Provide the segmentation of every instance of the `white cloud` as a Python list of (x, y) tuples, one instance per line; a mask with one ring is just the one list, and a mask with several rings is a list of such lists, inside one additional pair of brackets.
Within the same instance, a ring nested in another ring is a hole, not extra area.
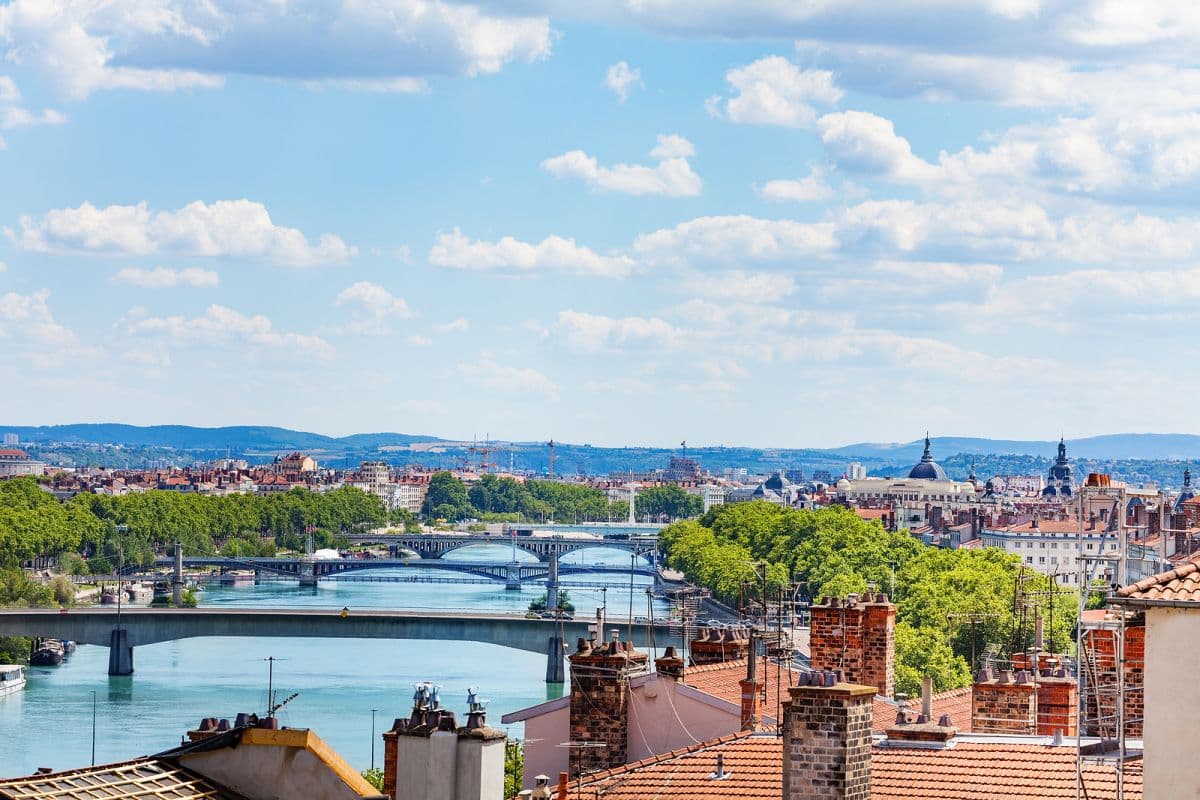
[(470, 327), (469, 320), (461, 317), (445, 323), (434, 325), (434, 331), (441, 333), (464, 333), (468, 331)]
[(198, 268), (175, 269), (162, 267), (147, 269), (130, 267), (119, 270), (112, 278), (110, 282), (121, 283), (146, 288), (158, 289), (184, 286), (196, 288), (216, 288), (219, 284), (219, 276), (217, 272)]
[(920, 180), (930, 176), (933, 167), (914, 155), (907, 140), (897, 135), (890, 120), (871, 113), (859, 111), (848, 111), (824, 115), (816, 123), (817, 130), (826, 148), (840, 168), (863, 173), (906, 179)]
[(628, 346), (669, 348), (675, 346), (681, 334), (679, 330), (664, 320), (657, 318), (629, 317), (616, 318), (571, 310), (565, 310), (558, 313), (556, 327), (569, 347), (586, 352), (596, 352), (612, 347), (624, 347)]
[(409, 318), (414, 315), (404, 298), (395, 296), (381, 285), (366, 281), (359, 281), (341, 291), (336, 298), (335, 304), (340, 307), (349, 307), (354, 317), (347, 329), (357, 332), (379, 332), (386, 331), (386, 321), (391, 318)]
[(21, 341), (42, 348), (73, 347), (77, 342), (75, 334), (56, 320), (48, 305), (49, 289), (41, 289), (28, 294), (9, 292), (0, 297), (0, 335), (7, 339)]
[(529, 400), (559, 400), (560, 388), (549, 378), (534, 368), (501, 365), (485, 354), (475, 363), (461, 363), (457, 365), (456, 372), (463, 380), (489, 390), (505, 394), (520, 395)]
[(65, 253), (90, 253), (137, 256), (171, 254), (195, 257), (229, 257), (262, 259), (286, 266), (305, 267), (346, 262), (358, 252), (334, 234), (323, 234), (313, 243), (300, 230), (274, 225), (265, 206), (249, 199), (217, 201), (209, 204), (197, 200), (176, 211), (151, 211), (145, 202), (132, 206), (112, 206), (98, 208), (86, 202), (77, 208), (51, 210), (38, 219), (24, 214), (20, 220), (20, 231), (5, 230), (19, 248), (38, 252)]
[(769, 181), (759, 190), (760, 196), (765, 200), (776, 202), (814, 202), (830, 199), (835, 192), (827, 181), (827, 170), (821, 167), (813, 167), (808, 176), (800, 179), (777, 179)]
[(631, 258), (621, 255), (605, 256), (578, 244), (572, 239), (552, 235), (535, 244), (520, 241), (512, 237), (504, 237), (497, 242), (472, 241), (456, 227), (452, 232), (439, 234), (427, 260), (433, 265), (448, 268), (485, 271), (494, 270), (520, 273), (552, 272), (603, 277), (626, 277), (633, 271), (634, 263)]
[(129, 335), (143, 336), (189, 346), (203, 345), (230, 348), (246, 347), (285, 351), (298, 358), (314, 357), (324, 359), (331, 357), (335, 351), (325, 340), (317, 336), (278, 331), (268, 317), (261, 315), (248, 316), (225, 306), (214, 304), (208, 307), (202, 316), (190, 318), (180, 315), (161, 317), (150, 316), (143, 308), (133, 308), (118, 324)]
[[(20, 105), (21, 94), (16, 84), (10, 77), (0, 75), (0, 130), (9, 130), (29, 126), (62, 124), (67, 120), (66, 116), (60, 112), (52, 109), (45, 109), (40, 112), (33, 112)], [(0, 150), (5, 149), (5, 141), (0, 137)]]
[(726, 79), (735, 93), (732, 97), (711, 97), (706, 103), (709, 112), (739, 124), (776, 125), (799, 128), (811, 126), (817, 115), (814, 105), (833, 106), (841, 97), (843, 92), (834, 84), (832, 72), (824, 70), (803, 70), (783, 57), (770, 56), (727, 72)]
[(650, 153), (659, 163), (655, 166), (617, 164), (610, 167), (599, 166), (596, 158), (578, 149), (541, 161), (541, 168), (557, 178), (572, 177), (582, 179), (593, 188), (635, 195), (660, 195), (676, 197), (698, 196), (702, 190), (702, 180), (692, 169), (687, 159), (695, 154), (694, 146), (681, 135), (658, 135), (658, 144)]
[(721, 300), (773, 301), (790, 295), (796, 291), (796, 281), (792, 276), (773, 272), (749, 272), (740, 270), (721, 272), (698, 272), (690, 274), (675, 284), (682, 290), (694, 295)]
[(0, 43), (7, 43), (7, 60), (39, 71), (64, 93), (81, 98), (96, 90), (120, 88), (154, 90), (220, 86), (227, 75), (252, 75), (363, 90), (408, 92), (421, 89), (421, 76), (494, 74), (509, 62), (538, 60), (549, 55), (552, 37), (547, 17), (507, 13), (488, 15), (477, 6), (434, 0), (379, 0), (367, 3), (330, 3), (319, 0), (267, 4), (238, 1), (108, 3), (101, 0), (16, 0), (0, 8)]
[(631, 68), (627, 62), (622, 60), (608, 67), (605, 75), (604, 86), (616, 94), (621, 103), (625, 103), (633, 86), (644, 86), (639, 68)]
[(406, 342), (414, 346), (423, 347), (432, 345), (433, 341), (431, 338), (419, 335), (411, 335), (406, 338)]
[(837, 245), (832, 222), (806, 223), (789, 220), (765, 220), (744, 215), (701, 217), (668, 228), (640, 235), (634, 241), (634, 250), (648, 262), (675, 265), (694, 263), (726, 265), (742, 261), (781, 262), (822, 256), (833, 251)]

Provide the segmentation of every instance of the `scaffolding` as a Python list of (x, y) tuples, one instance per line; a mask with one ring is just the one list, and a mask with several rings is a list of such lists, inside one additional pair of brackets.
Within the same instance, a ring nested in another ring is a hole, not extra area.
[[(1106, 766), (1114, 771), (1115, 800), (1125, 800), (1126, 764), (1141, 758), (1141, 750), (1130, 750), (1127, 740), (1134, 731), (1140, 738), (1141, 718), (1127, 713), (1130, 708), (1141, 709), (1141, 699), (1140, 666), (1134, 670), (1127, 653), (1131, 627), (1136, 615), (1107, 605), (1111, 593), (1129, 581), (1129, 532), (1126, 519), (1128, 498), (1124, 485), (1111, 486), (1106, 476), (1091, 475), (1078, 492), (1077, 585), (1079, 591), (1076, 648), (1078, 672), (1077, 798), (1087, 800), (1084, 772), (1087, 765)], [(1098, 506), (1103, 509), (1110, 501), (1112, 510), (1105, 514), (1107, 524), (1098, 541), (1092, 536), (1085, 535), (1084, 520)], [(1097, 614), (1088, 615), (1087, 603), (1095, 587), (1107, 600), (1102, 618)], [(1084, 736), (1095, 737), (1096, 741), (1084, 745)], [(1084, 543), (1098, 545), (1094, 551), (1089, 551)], [(1103, 580), (1103, 586), (1096, 587), (1096, 580)]]

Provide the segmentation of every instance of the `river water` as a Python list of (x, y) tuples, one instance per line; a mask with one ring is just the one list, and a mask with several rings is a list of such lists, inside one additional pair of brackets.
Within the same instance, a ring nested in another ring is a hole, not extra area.
[[(274, 657), (274, 683), (277, 699), (299, 693), (279, 714), (282, 725), (311, 728), (358, 770), (370, 767), (373, 741), (376, 766), (382, 767), (382, 746), (378, 734), (410, 711), (413, 683), (431, 679), (442, 686), (442, 704), (465, 718), (467, 687), (476, 686), (488, 703), (488, 722), (498, 726), (501, 715), (560, 695), (563, 688), (544, 684), (545, 656), (474, 642), (343, 639), (201, 638), (136, 647), (134, 676), (107, 677), (107, 648), (83, 645), (59, 668), (29, 668), (26, 690), (0, 699), (0, 778), (28, 774), (39, 768), (68, 769), (91, 764), (94, 695), (97, 764), (155, 753), (178, 744), (184, 732), (207, 716), (232, 718), (239, 712), (263, 712), (267, 701), (268, 657)], [(545, 590), (533, 584), (519, 591), (504, 591), (502, 584), (398, 583), (359, 583), (324, 581), (314, 589), (276, 581), (235, 587), (211, 587), (199, 595), (202, 606), (359, 608), (522, 611)], [(617, 583), (605, 593), (593, 587), (568, 589), (578, 617), (593, 617), (603, 598), (613, 616), (626, 617), (631, 599), (628, 580), (612, 574), (574, 580)], [(564, 561), (585, 557), (589, 563), (629, 565), (628, 552), (595, 549), (565, 557)], [(449, 554), (464, 560), (507, 560), (512, 556), (504, 546), (480, 546)], [(647, 614), (646, 577), (634, 577), (633, 614)], [(654, 615), (664, 616), (668, 606), (656, 601)], [(455, 574), (431, 569), (428, 574), (444, 579)], [(358, 574), (383, 576), (387, 571), (375, 570)], [(563, 585), (569, 588), (573, 578), (564, 576)], [(371, 736), (374, 708), (376, 737)], [(520, 725), (509, 732), (520, 736)]]

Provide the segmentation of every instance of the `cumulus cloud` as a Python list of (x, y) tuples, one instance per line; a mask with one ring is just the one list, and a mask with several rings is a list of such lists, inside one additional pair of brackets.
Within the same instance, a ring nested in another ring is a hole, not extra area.
[(141, 308), (133, 309), (117, 324), (126, 334), (170, 341), (177, 344), (259, 348), (277, 351), (285, 351), (297, 357), (330, 358), (335, 350), (325, 340), (317, 336), (278, 331), (268, 317), (261, 315), (247, 315), (222, 305), (214, 304), (208, 307), (203, 315), (189, 318), (182, 315), (153, 316)]
[(641, 347), (673, 347), (681, 335), (679, 330), (661, 318), (625, 317), (617, 318), (570, 310), (560, 311), (557, 317), (556, 329), (571, 348), (587, 352), (598, 352), (611, 346), (620, 347), (634, 345)]
[(834, 191), (827, 181), (827, 170), (821, 167), (813, 167), (807, 177), (799, 179), (776, 179), (769, 181), (757, 191), (763, 199), (774, 202), (815, 202), (829, 199), (834, 195)]
[(816, 105), (831, 106), (837, 103), (843, 93), (834, 83), (833, 74), (825, 70), (803, 70), (781, 56), (770, 56), (727, 72), (726, 79), (734, 93), (731, 97), (713, 96), (706, 101), (706, 106), (711, 114), (742, 124), (775, 125), (798, 128), (810, 127), (817, 118)]
[(314, 0), (283, 4), (265, 4), (226, 0), (199, 3), (173, 2), (108, 3), (101, 0), (16, 0), (0, 8), (0, 37), (8, 60), (36, 70), (69, 96), (84, 97), (94, 91), (115, 88), (154, 90), (220, 86), (227, 75), (241, 74), (380, 91), (414, 91), (423, 76), (493, 74), (512, 61), (532, 61), (549, 55), (552, 36), (547, 17), (484, 13), (479, 6), (434, 0), (381, 0), (369, 3), (330, 3)]
[(552, 235), (535, 244), (521, 241), (511, 237), (504, 237), (496, 242), (472, 241), (456, 227), (452, 232), (439, 234), (427, 260), (433, 265), (446, 268), (483, 271), (503, 271), (517, 273), (552, 272), (603, 277), (626, 277), (633, 271), (634, 263), (631, 258), (621, 255), (602, 255), (568, 238)]
[[(24, 127), (42, 125), (56, 125), (64, 123), (67, 118), (63, 113), (52, 109), (44, 109), (38, 113), (21, 106), (21, 94), (11, 77), (0, 75), (0, 130), (11, 130)], [(5, 149), (6, 145), (5, 140), (0, 136), (0, 150)]]
[(486, 354), (475, 362), (457, 364), (456, 374), (465, 381), (488, 390), (505, 394), (520, 395), (528, 399), (537, 398), (545, 400), (557, 400), (560, 395), (560, 387), (544, 374), (531, 367), (517, 367), (499, 364)]
[(9, 292), (0, 297), (0, 337), (14, 341), (20, 341), (42, 347), (57, 347), (72, 346), (78, 343), (75, 334), (56, 320), (48, 305), (50, 289), (41, 289), (28, 294)]
[(752, 272), (741, 270), (732, 270), (721, 272), (697, 272), (689, 274), (675, 284), (681, 290), (694, 295), (721, 300), (773, 301), (793, 294), (797, 288), (794, 276), (777, 272)]
[(386, 330), (386, 321), (390, 318), (411, 318), (413, 314), (406, 301), (402, 298), (395, 296), (381, 285), (366, 281), (359, 281), (340, 292), (335, 300), (336, 306), (349, 308), (355, 318), (348, 328), (358, 332), (376, 332)]
[(130, 267), (119, 270), (110, 281), (114, 283), (121, 283), (144, 288), (159, 289), (181, 287), (204, 288), (216, 288), (219, 284), (219, 276), (217, 272), (198, 268), (175, 269), (162, 267), (148, 269)]
[(670, 265), (701, 264), (728, 264), (740, 261), (779, 262), (822, 256), (836, 250), (835, 226), (828, 222), (808, 223), (789, 220), (766, 220), (745, 215), (701, 217), (681, 223), (673, 227), (639, 235), (634, 241), (634, 250), (646, 261)]
[(611, 167), (599, 166), (597, 159), (580, 150), (571, 151), (542, 161), (541, 168), (557, 178), (573, 177), (583, 180), (592, 188), (636, 195), (659, 195), (677, 197), (698, 196), (702, 190), (702, 180), (692, 169), (687, 159), (695, 154), (694, 146), (681, 135), (658, 135), (658, 143), (649, 155), (659, 161), (656, 166), (617, 164)]
[(622, 60), (608, 67), (606, 71), (604, 83), (605, 87), (614, 92), (617, 96), (621, 104), (625, 103), (633, 87), (643, 85), (639, 68), (631, 68), (627, 62)]
[(335, 234), (323, 234), (313, 243), (298, 229), (275, 225), (262, 203), (242, 199), (218, 201), (208, 204), (198, 200), (176, 211), (152, 211), (145, 202), (130, 206), (114, 205), (98, 208), (86, 202), (77, 208), (54, 209), (37, 219), (27, 214), (20, 217), (20, 230), (4, 229), (18, 247), (36, 252), (140, 256), (170, 254), (194, 257), (231, 257), (261, 259), (286, 266), (301, 267), (345, 263), (358, 252)]
[(929, 177), (932, 167), (913, 154), (909, 142), (895, 133), (893, 124), (890, 120), (868, 112), (848, 111), (824, 115), (815, 124), (822, 141), (839, 168), (875, 175), (918, 180)]

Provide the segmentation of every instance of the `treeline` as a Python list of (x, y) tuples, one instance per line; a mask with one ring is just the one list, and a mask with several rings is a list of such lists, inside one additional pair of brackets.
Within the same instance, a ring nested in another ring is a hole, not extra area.
[(931, 676), (938, 691), (970, 684), (972, 658), (978, 659), (988, 647), (999, 659), (1032, 646), (1034, 633), (1032, 608), (1022, 613), (1016, 606), (1018, 584), (1045, 621), (1047, 648), (1065, 653), (1075, 624), (1076, 593), (1052, 588), (1048, 577), (1021, 568), (1019, 559), (996, 548), (950, 550), (925, 546), (906, 532), (888, 533), (877, 521), (868, 523), (846, 508), (834, 506), (812, 511), (786, 509), (756, 501), (715, 507), (697, 521), (678, 522), (661, 531), (660, 544), (666, 563), (729, 604), (760, 596), (764, 571), (769, 598), (781, 590), (795, 591), (805, 600), (868, 590), (868, 583), (893, 595), (897, 608), (897, 691), (918, 694), (922, 677)]
[[(511, 478), (485, 474), (469, 488), (449, 471), (442, 471), (432, 475), (423, 510), (427, 517), (450, 520), (460, 520), (469, 518), (559, 522), (622, 521), (628, 518), (628, 503), (624, 501), (609, 502), (603, 490), (582, 485), (536, 480), (521, 482)], [(635, 507), (638, 519), (676, 519), (698, 515), (702, 508), (702, 500), (675, 485), (646, 488), (638, 492)]]
[(379, 497), (347, 486), (321, 494), (300, 488), (273, 495), (236, 494), (213, 496), (167, 491), (151, 491), (120, 496), (81, 494), (61, 503), (30, 478), (16, 478), (0, 482), (0, 565), (10, 565), (77, 552), (91, 560), (86, 569), (97, 574), (110, 572), (120, 562), (127, 566), (147, 566), (178, 539), (188, 555), (212, 554), (218, 551), (247, 555), (272, 555), (276, 547), (303, 549), (306, 529), (313, 529), (317, 547), (337, 545), (339, 537), (353, 530), (383, 525), (390, 519)]

